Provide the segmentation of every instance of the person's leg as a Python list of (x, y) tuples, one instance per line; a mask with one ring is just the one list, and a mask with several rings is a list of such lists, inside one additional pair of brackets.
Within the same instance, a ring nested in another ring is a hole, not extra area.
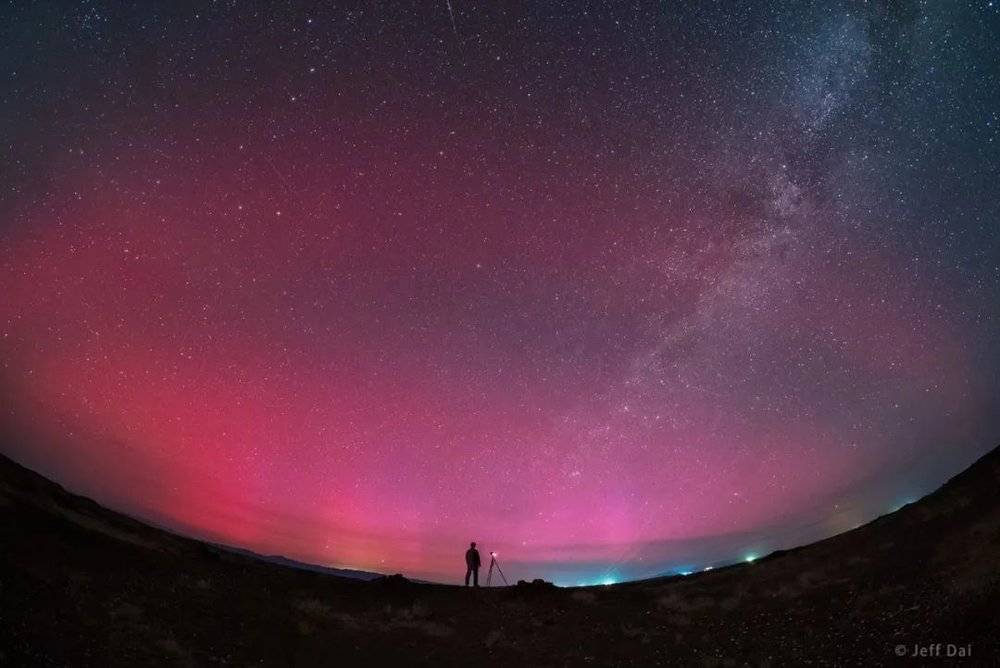
[(473, 579), (474, 585), (475, 587), (479, 587), (478, 581), (478, 577), (479, 569), (478, 567), (472, 570), (473, 574)]
[(470, 576), (472, 573), (472, 568), (468, 567), (467, 566), (467, 571), (465, 577), (465, 586), (469, 586), (469, 582)]

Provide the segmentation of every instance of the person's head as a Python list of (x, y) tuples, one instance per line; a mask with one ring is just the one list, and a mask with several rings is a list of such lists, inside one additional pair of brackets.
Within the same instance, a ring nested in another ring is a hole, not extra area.
[(476, 542), (471, 542), (470, 545), (471, 548), (474, 549), (476, 548)]

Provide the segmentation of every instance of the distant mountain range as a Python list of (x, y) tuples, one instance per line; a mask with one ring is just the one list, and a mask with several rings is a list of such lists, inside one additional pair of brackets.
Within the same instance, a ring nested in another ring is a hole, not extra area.
[(278, 555), (261, 555), (246, 549), (214, 543), (207, 543), (219, 549), (270, 563), (291, 568), (358, 580), (369, 581), (384, 577), (384, 574), (359, 570), (333, 568), (299, 561)]

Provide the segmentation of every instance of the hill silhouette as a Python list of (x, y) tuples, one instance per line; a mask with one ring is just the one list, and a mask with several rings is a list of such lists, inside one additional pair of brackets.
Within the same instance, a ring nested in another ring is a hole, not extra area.
[[(996, 449), (927, 497), (847, 533), (745, 564), (692, 575), (589, 588), (557, 588), (537, 583), (487, 591), (419, 583), (362, 572), (344, 573), (245, 553), (177, 536), (100, 507), (3, 457), (0, 466), (0, 665), (60, 666), (365, 665), (627, 665), (730, 666), (753, 665), (913, 665), (949, 661), (970, 665), (996, 665), (1000, 652), (1000, 451)], [(949, 647), (972, 656), (947, 658)]]

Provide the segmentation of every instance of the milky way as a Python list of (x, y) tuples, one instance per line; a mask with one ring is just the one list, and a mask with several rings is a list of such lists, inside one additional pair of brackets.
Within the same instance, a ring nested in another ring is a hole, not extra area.
[(258, 11), (236, 3), (19, 3), (2, 10), (0, 225), (0, 355), (6, 454), (120, 511), (189, 535), (312, 562), (456, 582), (468, 540), (500, 553), (508, 577), (544, 577), (564, 584), (609, 582), (729, 563), (844, 531), (928, 492), (1000, 441), (1000, 327), (1000, 3), (653, 3), (587, 10), (583, 3), (474, 4), (458, 1), (407, 5), (289, 6)]

